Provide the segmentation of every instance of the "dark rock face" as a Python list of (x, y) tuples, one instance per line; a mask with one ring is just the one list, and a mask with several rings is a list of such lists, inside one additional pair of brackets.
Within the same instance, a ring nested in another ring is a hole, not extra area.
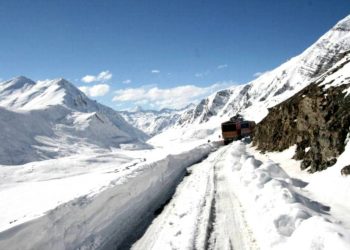
[(350, 165), (345, 166), (343, 169), (342, 167), (341, 174), (341, 175), (345, 176), (350, 175)]
[[(344, 90), (348, 88), (350, 83), (350, 79), (347, 79), (348, 83), (335, 87), (331, 87), (327, 89), (319, 85), (320, 81), (311, 84), (300, 92), (282, 103), (270, 109), (268, 115), (255, 129), (253, 140), (253, 144), (258, 146), (258, 149), (265, 151), (282, 151), (296, 144), (297, 148), (294, 158), (298, 160), (302, 160), (301, 168), (305, 169), (310, 167), (309, 171), (312, 172), (323, 170), (336, 163), (336, 159), (344, 150), (346, 137), (349, 131), (350, 121), (350, 96), (346, 96)], [(338, 70), (334, 68), (329, 74), (336, 72)]]

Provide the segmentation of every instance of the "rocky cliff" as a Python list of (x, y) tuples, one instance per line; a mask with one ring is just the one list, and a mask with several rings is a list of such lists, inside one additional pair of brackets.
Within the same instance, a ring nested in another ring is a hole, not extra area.
[(281, 151), (288, 148), (293, 145), (297, 146), (294, 158), (302, 161), (301, 168), (306, 170), (308, 167), (310, 172), (323, 170), (335, 163), (338, 156), (343, 152), (348, 139), (350, 123), (350, 52), (339, 54), (340, 60), (330, 69), (323, 74), (316, 80), (297, 94), (278, 105), (269, 109), (269, 114), (257, 125), (254, 136), (253, 142), (261, 151)]

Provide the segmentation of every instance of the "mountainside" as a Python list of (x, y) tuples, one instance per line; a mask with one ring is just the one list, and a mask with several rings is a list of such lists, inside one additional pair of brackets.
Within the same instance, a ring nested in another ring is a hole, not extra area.
[(191, 104), (183, 109), (178, 110), (172, 109), (163, 109), (159, 111), (151, 110), (142, 110), (142, 108), (138, 108), (137, 110), (133, 111), (121, 111), (120, 113), (127, 122), (151, 136), (153, 136), (176, 124), (178, 120), (184, 112), (195, 105)]
[(148, 136), (128, 123), (115, 111), (90, 99), (72, 84), (63, 79), (41, 81), (35, 82), (24, 77), (18, 77), (11, 80), (0, 83), (0, 122), (3, 128), (0, 132), (1, 143), (0, 148), (0, 164), (20, 164), (32, 161), (69, 155), (85, 151), (108, 149), (112, 147), (118, 147), (122, 143), (136, 143), (141, 145)]
[(183, 114), (177, 122), (177, 126), (185, 126), (189, 124), (198, 124), (207, 122), (213, 117), (222, 117), (221, 121), (238, 113), (243, 114), (246, 118), (254, 120), (258, 122), (264, 118), (267, 114), (267, 108), (274, 106), (292, 96), (305, 87), (316, 78), (333, 66), (341, 57), (341, 53), (350, 49), (350, 16), (347, 16), (301, 54), (291, 59), (275, 69), (264, 74), (258, 78), (244, 85), (235, 86), (225, 90), (220, 91), (201, 101), (197, 106)]
[(257, 125), (254, 136), (254, 144), (258, 146), (258, 149), (265, 151), (282, 151), (296, 144), (297, 146), (294, 158), (298, 160), (302, 160), (301, 168), (305, 169), (310, 167), (311, 172), (322, 170), (336, 163), (338, 157), (344, 150), (349, 139), (350, 117), (350, 51), (341, 60), (325, 73), (312, 83), (296, 95), (269, 110), (269, 114)]

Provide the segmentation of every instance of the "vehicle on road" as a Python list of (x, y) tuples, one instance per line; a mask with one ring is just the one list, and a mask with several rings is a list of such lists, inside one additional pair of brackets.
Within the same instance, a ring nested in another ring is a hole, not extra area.
[(244, 120), (242, 116), (240, 115), (236, 115), (229, 120), (221, 124), (222, 136), (224, 140), (224, 144), (226, 145), (231, 142), (251, 135), (254, 130), (256, 123), (253, 121)]

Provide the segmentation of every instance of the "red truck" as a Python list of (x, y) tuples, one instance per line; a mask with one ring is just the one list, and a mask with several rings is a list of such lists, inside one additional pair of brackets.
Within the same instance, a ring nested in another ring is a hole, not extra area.
[(224, 140), (224, 144), (226, 145), (231, 142), (235, 140), (240, 139), (244, 137), (250, 136), (254, 129), (256, 125), (254, 121), (250, 121), (244, 120), (242, 116), (238, 115), (236, 115), (229, 120), (221, 124), (222, 134), (222, 136)]

